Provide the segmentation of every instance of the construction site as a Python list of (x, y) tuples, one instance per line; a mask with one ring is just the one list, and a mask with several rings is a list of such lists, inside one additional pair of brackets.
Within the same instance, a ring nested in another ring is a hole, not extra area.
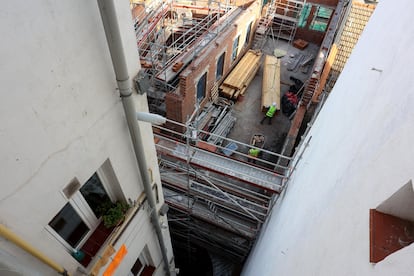
[[(296, 152), (297, 145), (310, 142), (302, 139), (328, 96), (376, 5), (359, 1), (333, 0), (273, 0), (267, 3), (256, 1), (155, 1), (130, 1), (142, 70), (134, 80), (138, 91), (147, 94), (150, 112), (167, 117), (166, 125), (153, 127), (165, 201), (169, 207), (168, 216), (176, 264), (181, 270), (180, 275), (238, 275), (262, 227), (295, 167), (294, 159), (298, 160), (303, 152)], [(268, 121), (262, 122), (271, 104), (276, 106), (276, 114)], [(248, 153), (253, 147), (260, 151), (255, 157)]]

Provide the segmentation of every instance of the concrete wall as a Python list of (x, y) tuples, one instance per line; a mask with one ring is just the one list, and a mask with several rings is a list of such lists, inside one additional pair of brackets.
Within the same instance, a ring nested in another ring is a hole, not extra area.
[[(239, 17), (219, 34), (210, 44), (211, 46), (205, 48), (191, 64), (180, 75), (180, 79), (179, 88), (175, 94), (166, 94), (166, 102), (167, 118), (181, 122), (185, 122), (188, 116), (192, 114), (195, 108), (195, 97), (197, 83), (201, 76), (207, 72), (206, 96), (200, 104), (204, 104), (210, 99), (210, 91), (216, 81), (216, 69), (217, 61), (221, 54), (225, 52), (223, 76), (219, 81), (221, 82), (247, 50), (254, 36), (254, 32), (257, 19), (260, 15), (260, 3), (256, 0), (250, 7), (242, 11)], [(239, 34), (240, 35), (237, 61), (231, 61), (232, 50), (233, 42)], [(252, 22), (252, 30), (251, 28), (249, 43), (245, 45), (246, 34), (248, 25)]]
[(242, 275), (414, 275), (412, 257), (414, 253), (414, 245), (407, 246), (374, 265), (369, 262), (369, 209), (377, 207), (413, 178), (414, 156), (414, 108), (414, 82), (410, 65), (414, 62), (414, 55), (411, 50), (414, 41), (411, 11), (414, 7), (414, 2), (406, 0), (380, 1), (340, 77), (308, 136), (312, 136), (310, 143), (296, 169), (281, 202), (275, 208), (245, 266)]
[[(143, 191), (118, 91), (100, 16), (96, 1), (62, 1), (54, 2), (37, 0), (28, 2), (13, 2), (3, 3), (3, 12), (0, 18), (0, 29), (2, 34), (0, 75), (2, 86), (2, 99), (0, 105), (0, 141), (1, 163), (0, 222), (73, 273), (80, 264), (72, 258), (64, 246), (45, 229), (48, 223), (67, 202), (61, 191), (75, 176), (83, 184), (108, 159), (119, 184), (117, 188), (124, 198), (136, 199)], [(131, 78), (139, 71), (139, 61), (128, 1), (116, 1), (125, 51)], [(161, 262), (161, 254), (146, 211), (140, 215), (143, 232), (138, 234), (131, 246), (122, 271), (131, 267), (144, 244), (148, 243), (156, 268)], [(160, 184), (160, 180), (151, 128), (148, 124), (142, 123), (145, 154), (155, 182)], [(5, 240), (0, 238), (1, 247), (18, 260), (32, 266), (44, 276), (53, 272)], [(135, 95), (137, 109), (143, 111), (148, 109), (145, 96)], [(162, 273), (161, 267), (156, 274)], [(170, 258), (173, 251), (169, 250)]]

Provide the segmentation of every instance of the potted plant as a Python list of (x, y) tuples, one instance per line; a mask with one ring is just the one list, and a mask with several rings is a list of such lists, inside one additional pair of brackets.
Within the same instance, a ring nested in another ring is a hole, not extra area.
[(130, 206), (126, 203), (125, 203), (118, 201), (114, 203), (106, 203), (102, 204), (102, 217), (104, 224), (105, 227), (110, 228), (115, 226), (122, 222), (124, 220), (126, 211), (128, 210)]

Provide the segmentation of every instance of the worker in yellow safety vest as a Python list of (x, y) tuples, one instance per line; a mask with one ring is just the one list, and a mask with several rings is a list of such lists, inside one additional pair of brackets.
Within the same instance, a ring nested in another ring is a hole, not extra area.
[(264, 117), (260, 122), (260, 124), (264, 124), (263, 123), (267, 117), (269, 119), (268, 124), (271, 125), (271, 121), (276, 111), (276, 104), (274, 101), (273, 103), (269, 108)]
[(257, 148), (252, 148), (248, 151), (248, 155), (253, 157), (255, 158), (248, 158), (248, 162), (252, 162), (255, 163), (255, 159), (257, 158), (260, 152), (261, 151)]

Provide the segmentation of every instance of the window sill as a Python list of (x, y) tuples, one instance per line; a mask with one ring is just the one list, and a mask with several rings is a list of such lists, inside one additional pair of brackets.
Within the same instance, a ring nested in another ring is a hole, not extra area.
[(136, 216), (138, 212), (141, 208), (146, 199), (145, 194), (141, 194), (136, 205), (128, 210), (126, 214), (125, 220), (118, 226), (112, 228), (111, 232), (103, 243), (101, 243), (100, 248), (85, 267), (90, 267), (89, 274), (93, 276), (95, 275), (99, 275), (99, 271), (102, 267), (106, 265), (109, 259), (109, 257), (113, 255), (116, 251), (113, 246), (119, 239), (132, 220)]

